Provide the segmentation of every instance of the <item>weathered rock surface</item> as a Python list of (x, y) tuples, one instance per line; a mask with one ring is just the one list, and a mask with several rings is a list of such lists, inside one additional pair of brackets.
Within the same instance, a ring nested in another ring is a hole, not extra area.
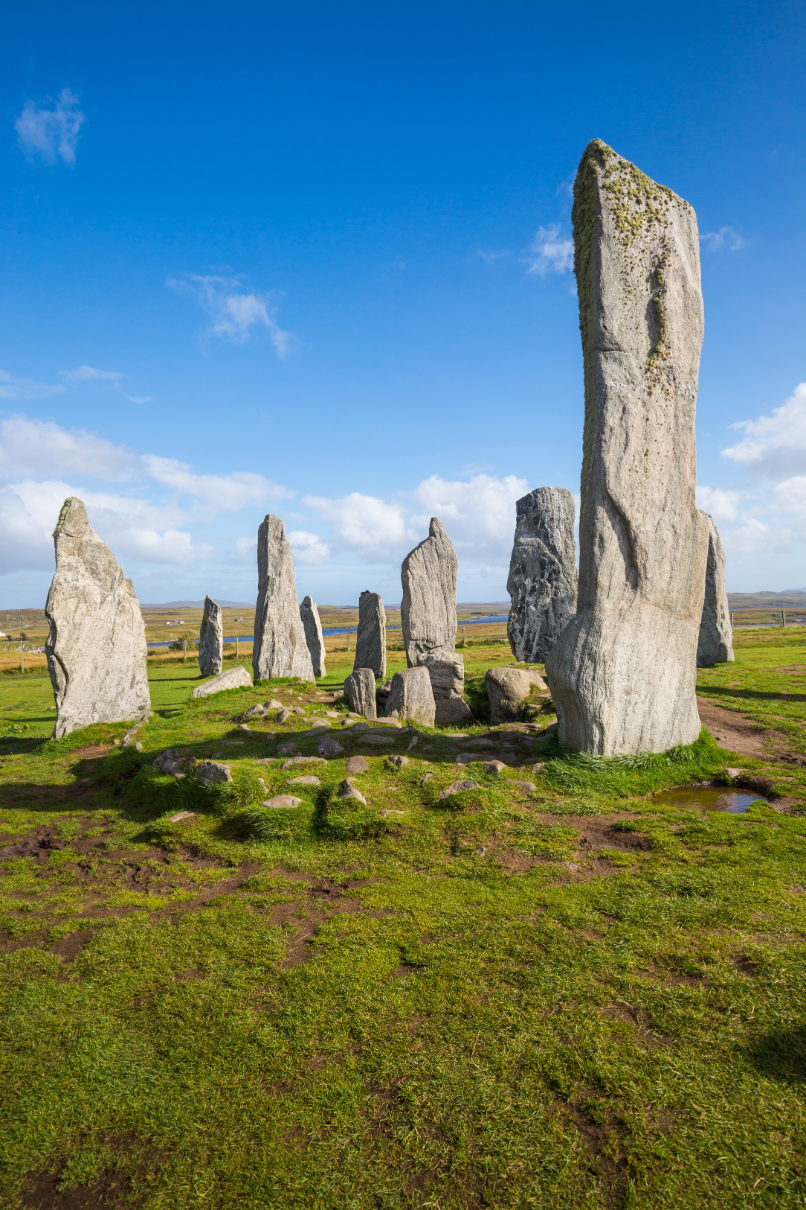
[(223, 625), (221, 607), (207, 595), (205, 600), (203, 616), (200, 629), (198, 662), (201, 676), (216, 676), (221, 673), (223, 665)]
[(386, 715), (429, 726), (433, 726), (435, 718), (435, 701), (428, 669), (424, 667), (411, 667), (393, 675), (390, 692), (386, 706)]
[(310, 596), (306, 596), (300, 606), (300, 615), (311, 660), (315, 677), (320, 678), (326, 676), (325, 647), (320, 618), (316, 604)]
[(55, 739), (96, 722), (119, 722), (143, 717), (150, 710), (145, 629), (135, 591), (110, 550), (91, 529), (83, 502), (72, 496), (64, 502), (54, 533), (56, 568), (44, 611), (51, 627), (45, 648), (57, 712), (53, 734)]
[(473, 719), (472, 711), (463, 698), (452, 697), (454, 698), (435, 699), (435, 723), (454, 725), (472, 723)]
[(242, 666), (235, 666), (203, 684), (196, 687), (190, 694), (191, 698), (199, 698), (208, 696), (230, 689), (252, 685), (252, 679), (247, 669)]
[(196, 765), (194, 770), (195, 776), (201, 785), (208, 787), (214, 785), (227, 783), (232, 781), (231, 769), (229, 765), (215, 761), (203, 761)]
[(535, 685), (541, 692), (547, 688), (542, 678), (536, 671), (511, 668), (487, 669), (485, 676), (485, 683), (490, 704), (491, 717), (490, 721), (493, 726), (517, 720), (522, 717), (524, 704)]
[(703, 321), (697, 224), (693, 209), (669, 189), (659, 186), (597, 139), (587, 146), (577, 173), (573, 214), (575, 255), (585, 375), (585, 398), (578, 609), (546, 659), (546, 670), (558, 716), (561, 745), (602, 755), (664, 750), (696, 740), (700, 727), (695, 698), (696, 654), (706, 575), (707, 525), (695, 506), (695, 410)]
[(439, 796), (437, 801), (440, 802), (454, 795), (479, 788), (478, 783), (470, 780), (452, 782)]
[(573, 496), (566, 488), (544, 487), (536, 489), (517, 501), (515, 535), (507, 586), (511, 601), (507, 630), (511, 649), (517, 661), (543, 662), (559, 635), (576, 611), (577, 576), (574, 534), (575, 510)]
[(709, 666), (721, 662), (731, 662), (735, 659), (732, 644), (732, 630), (726, 584), (726, 558), (718, 531), (711, 515), (701, 512), (707, 523), (709, 532), (704, 601), (698, 639), (697, 666)]
[(344, 693), (352, 711), (372, 720), (377, 718), (375, 675), (371, 669), (363, 667), (357, 669), (347, 677), (344, 683)]
[(348, 778), (341, 783), (339, 794), (340, 799), (350, 799), (355, 800), (366, 806), (366, 800), (363, 794), (355, 787), (351, 784), (351, 780)]
[(291, 549), (281, 520), (269, 513), (259, 528), (257, 548), (259, 582), (255, 622), (255, 637), (253, 649), (253, 671), (255, 680), (284, 677), (296, 677), (306, 681), (315, 680), (297, 598)]
[(303, 800), (296, 796), (285, 794), (281, 794), (273, 797), (262, 802), (262, 807), (277, 809), (295, 809), (302, 805)]
[(451, 542), (440, 520), (433, 517), (430, 522), (429, 536), (405, 557), (401, 570), (402, 590), (401, 621), (408, 666), (417, 666), (428, 656), (454, 652), (456, 632), (456, 580), (458, 561)]
[(464, 663), (463, 658), (460, 654), (444, 652), (436, 655), (426, 655), (419, 660), (419, 664), (428, 668), (435, 700), (454, 698), (461, 698), (464, 692)]
[(359, 596), (359, 616), (356, 639), (354, 670), (370, 669), (375, 677), (382, 678), (386, 676), (386, 618), (381, 595), (365, 590)]
[(356, 755), (349, 758), (346, 762), (345, 768), (348, 775), (355, 775), (367, 772), (369, 769), (369, 763), (367, 759), (360, 755)]
[(329, 758), (341, 755), (344, 750), (341, 744), (334, 738), (330, 736), (325, 736), (319, 742), (317, 746), (317, 751), (320, 756), (324, 758)]

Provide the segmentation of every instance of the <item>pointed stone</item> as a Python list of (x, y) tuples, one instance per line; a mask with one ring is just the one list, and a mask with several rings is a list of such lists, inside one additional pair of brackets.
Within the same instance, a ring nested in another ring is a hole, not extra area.
[(320, 678), (326, 676), (325, 653), (325, 647), (320, 618), (317, 606), (310, 596), (306, 596), (300, 606), (300, 615), (303, 625), (306, 641), (311, 659), (315, 677)]
[(306, 641), (297, 598), (291, 550), (281, 518), (268, 514), (259, 528), (257, 548), (259, 585), (256, 609), (253, 669), (255, 681), (283, 677), (296, 677), (306, 681), (314, 681), (313, 666)]
[(546, 660), (547, 675), (558, 717), (561, 745), (603, 756), (661, 750), (695, 741), (700, 730), (695, 697), (696, 654), (706, 575), (707, 525), (695, 506), (695, 409), (703, 317), (696, 215), (689, 204), (652, 180), (597, 139), (583, 154), (574, 188), (574, 243), (585, 376), (585, 395), (578, 614), (567, 625)]
[(401, 570), (402, 590), (401, 621), (408, 666), (417, 666), (428, 656), (454, 652), (456, 633), (456, 580), (458, 561), (451, 542), (440, 520), (433, 517), (430, 522), (429, 536), (405, 557)]
[(215, 602), (208, 595), (205, 600), (203, 616), (200, 631), (198, 662), (201, 676), (216, 676), (221, 673), (223, 665), (223, 631), (222, 612), (220, 606)]
[(356, 640), (354, 671), (362, 668), (371, 669), (375, 678), (383, 678), (386, 674), (386, 618), (381, 595), (366, 590), (359, 595), (359, 616)]
[(701, 512), (707, 523), (709, 534), (704, 601), (697, 648), (697, 665), (705, 667), (724, 662), (733, 662), (735, 658), (732, 646), (732, 629), (726, 585), (726, 558), (718, 531), (711, 515)]
[(46, 643), (46, 656), (58, 713), (53, 734), (55, 739), (96, 722), (121, 722), (143, 717), (150, 710), (145, 629), (135, 591), (112, 553), (91, 529), (83, 502), (70, 496), (62, 508), (54, 534), (56, 570), (44, 609), (51, 629)]
[(537, 488), (517, 501), (515, 535), (507, 587), (511, 600), (507, 631), (511, 649), (517, 661), (543, 662), (563, 629), (576, 611), (577, 575), (574, 533), (575, 511), (573, 496), (567, 489), (551, 487)]

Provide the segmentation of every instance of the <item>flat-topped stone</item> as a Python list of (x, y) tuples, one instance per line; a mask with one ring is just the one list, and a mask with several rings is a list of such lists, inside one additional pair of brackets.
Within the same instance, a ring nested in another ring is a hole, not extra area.
[(191, 691), (190, 697), (194, 699), (205, 697), (236, 688), (252, 686), (252, 679), (247, 669), (239, 665), (227, 670), (203, 684), (198, 686)]

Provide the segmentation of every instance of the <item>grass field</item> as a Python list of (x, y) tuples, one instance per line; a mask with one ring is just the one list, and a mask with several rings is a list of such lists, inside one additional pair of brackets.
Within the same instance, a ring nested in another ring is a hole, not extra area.
[[(154, 716), (141, 732), (142, 752), (118, 747), (126, 725), (99, 725), (54, 742), (51, 686), (43, 674), (0, 678), (0, 859), (1, 1207), (94, 1207), (384, 1210), (388, 1208), (801, 1207), (806, 1205), (806, 758), (804, 754), (806, 630), (739, 631), (736, 663), (699, 672), (700, 696), (765, 730), (758, 741), (767, 755), (751, 757), (720, 749), (706, 732), (694, 746), (650, 759), (596, 760), (564, 753), (538, 733), (553, 717), (549, 703), (535, 699), (531, 726), (490, 729), (483, 721), (483, 669), (512, 661), (497, 632), (474, 626), (475, 645), (465, 650), (469, 698), (480, 720), (455, 739), (449, 729), (346, 731), (344, 703), (330, 700), (352, 663), (344, 650), (329, 652), (329, 676), (314, 688), (281, 681), (190, 703), (198, 667), (173, 660), (150, 669)], [(739, 815), (662, 805), (651, 795), (674, 786), (733, 779), (766, 790), (770, 799)], [(304, 756), (317, 751), (310, 718), (325, 718), (345, 753), (323, 764), (282, 769), (278, 745), (292, 742)], [(214, 792), (194, 782), (192, 761), (216, 755), (232, 765), (234, 781)], [(370, 771), (355, 778), (369, 805), (350, 806), (335, 793), (350, 754), (367, 756)], [(250, 705), (274, 697), (303, 711), (281, 727), (273, 714), (242, 731), (237, 723)], [(184, 759), (188, 777), (163, 776), (152, 762), (167, 747)], [(302, 801), (296, 810), (259, 809), (265, 796), (294, 791)], [(501, 777), (485, 774), (480, 760), (500, 754), (509, 766)], [(321, 785), (289, 785), (300, 774), (316, 774)], [(476, 787), (440, 797), (457, 778)], [(390, 672), (404, 663), (402, 652), (390, 651)]]

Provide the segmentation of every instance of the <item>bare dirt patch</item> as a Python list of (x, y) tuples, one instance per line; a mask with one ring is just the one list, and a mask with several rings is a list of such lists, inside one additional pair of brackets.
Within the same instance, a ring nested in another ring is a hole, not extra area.
[(64, 1169), (63, 1164), (56, 1171), (32, 1173), (26, 1180), (20, 1193), (19, 1210), (125, 1210), (131, 1210), (141, 1204), (146, 1194), (137, 1187), (150, 1166), (149, 1158), (141, 1154), (135, 1158), (127, 1154), (136, 1143), (134, 1136), (127, 1134), (114, 1139), (112, 1150), (120, 1153), (120, 1165), (103, 1170), (90, 1182), (63, 1190), (59, 1189)]
[(719, 746), (737, 754), (766, 759), (773, 759), (788, 747), (787, 737), (781, 732), (765, 728), (743, 717), (740, 713), (726, 709), (698, 696), (697, 701), (701, 723), (711, 732)]

